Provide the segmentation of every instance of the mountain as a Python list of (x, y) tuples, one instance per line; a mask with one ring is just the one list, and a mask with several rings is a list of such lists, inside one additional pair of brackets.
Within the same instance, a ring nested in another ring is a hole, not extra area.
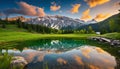
[(87, 21), (86, 24), (90, 24), (99, 23), (94, 19)]
[(83, 24), (78, 21), (80, 20), (76, 20), (68, 17), (63, 16), (59, 16), (55, 15), (57, 16), (50, 16), (40, 17), (34, 18), (28, 21), (27, 22), (27, 23), (32, 24), (37, 24), (46, 26), (51, 28), (60, 29), (68, 27), (76, 28), (82, 25)]
[(115, 15), (114, 15), (103, 21), (96, 23), (84, 25), (79, 28), (80, 29), (86, 29), (87, 30), (90, 25), (92, 27), (94, 31), (99, 31), (104, 33), (105, 32), (120, 32), (120, 13)]
[[(65, 29), (63, 30), (68, 29), (70, 30), (79, 28), (81, 26), (86, 25), (91, 23), (89, 22), (89, 23), (84, 22), (83, 20), (70, 18), (69, 17), (61, 16), (55, 15), (57, 16), (50, 16), (40, 17), (34, 18), (28, 21), (27, 22), (27, 23), (32, 24), (36, 24), (43, 25), (47, 27), (58, 29)], [(92, 21), (91, 21), (92, 24), (94, 22)]]
[(18, 16), (14, 17), (11, 17), (6, 20), (11, 21), (15, 21), (19, 19), (23, 22), (25, 22), (29, 20), (31, 18), (26, 18), (22, 16)]
[(25, 22), (29, 24), (37, 24), (45, 26), (51, 28), (58, 29), (62, 29), (67, 30), (65, 29), (70, 30), (77, 29), (81, 27), (82, 26), (88, 25), (91, 24), (97, 23), (97, 21), (93, 20), (95, 19), (86, 22), (82, 20), (78, 19), (74, 19), (69, 17), (64, 16), (60, 16), (56, 15), (57, 16), (46, 16), (42, 17), (30, 18), (26, 18), (22, 16), (12, 17), (8, 18), (8, 21), (14, 21), (19, 19), (23, 22)]

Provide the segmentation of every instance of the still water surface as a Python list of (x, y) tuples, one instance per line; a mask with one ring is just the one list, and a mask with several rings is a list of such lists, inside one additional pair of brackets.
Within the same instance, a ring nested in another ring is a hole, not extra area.
[[(25, 58), (27, 60), (28, 64), (26, 65), (27, 69), (114, 69), (116, 65), (116, 61), (115, 57), (110, 54), (102, 49), (96, 46), (92, 46), (88, 44), (83, 40), (66, 39), (59, 40), (57, 39), (53, 40), (55, 39), (45, 39), (43, 43), (43, 40), (40, 40), (37, 45), (35, 45), (24, 47), (22, 51), (18, 49), (9, 49), (8, 52), (10, 53), (14, 53), (14, 56), (21, 56)], [(4, 52), (7, 50), (2, 50), (2, 52)]]

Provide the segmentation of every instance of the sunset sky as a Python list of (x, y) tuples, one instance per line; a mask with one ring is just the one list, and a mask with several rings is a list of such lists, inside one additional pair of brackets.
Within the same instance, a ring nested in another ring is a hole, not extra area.
[(106, 18), (110, 17), (110, 16), (118, 13), (118, 9), (120, 9), (119, 6), (120, 8), (119, 4), (120, 0), (0, 0), (0, 17), (2, 17), (6, 15), (12, 16), (16, 16), (23, 15), (29, 17), (34, 16), (38, 16), (42, 17), (48, 15), (56, 15), (67, 16), (73, 18), (81, 19), (82, 20), (86, 20), (84, 21), (88, 20), (95, 19), (98, 21), (100, 21)]

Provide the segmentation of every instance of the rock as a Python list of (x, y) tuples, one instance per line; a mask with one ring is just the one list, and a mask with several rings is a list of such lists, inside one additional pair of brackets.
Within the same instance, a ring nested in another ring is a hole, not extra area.
[(101, 38), (102, 41), (110, 43), (112, 41), (109, 39), (105, 38)]
[(26, 65), (28, 64), (26, 60), (25, 61), (24, 57), (18, 56), (14, 56), (16, 57), (13, 57), (11, 62), (10, 65), (10, 69), (23, 69), (25, 66)]
[(94, 40), (101, 42), (108, 43), (113, 46), (118, 46), (116, 47), (120, 46), (120, 40), (114, 40), (106, 38), (100, 37), (93, 37), (89, 39)]
[(120, 45), (120, 41), (118, 40), (112, 40), (110, 44), (113, 45)]
[(118, 50), (118, 53), (120, 53), (120, 50)]
[(106, 38), (100, 37), (94, 37), (90, 39), (95, 40), (97, 41), (110, 43), (111, 41), (111, 40)]
[(89, 39), (99, 41), (101, 41), (99, 39), (101, 38), (99, 37), (93, 37)]

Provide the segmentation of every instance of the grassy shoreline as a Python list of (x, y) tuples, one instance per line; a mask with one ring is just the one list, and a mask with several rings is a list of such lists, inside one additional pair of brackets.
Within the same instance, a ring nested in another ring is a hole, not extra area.
[(11, 43), (28, 41), (31, 40), (32, 41), (33, 40), (46, 39), (50, 39), (55, 38), (53, 39), (60, 38), (64, 38), (79, 39), (86, 39), (90, 37), (100, 36), (103, 37), (115, 39), (119, 39), (120, 41), (120, 33), (110, 33), (102, 35), (90, 34), (42, 34), (34, 32), (29, 32), (26, 30), (21, 28), (17, 28), (16, 25), (7, 25), (7, 27), (5, 28), (0, 28), (0, 45), (4, 45), (5, 43), (5, 45)]
[(3, 42), (17, 41), (32, 40), (46, 38), (87, 38), (92, 36), (96, 36), (96, 34), (39, 34), (34, 32), (30, 33), (32, 32), (27, 32), (27, 30), (15, 27), (14, 25), (9, 25), (8, 27), (4, 29), (2, 28), (0, 28), (0, 43)]
[(120, 40), (120, 33), (114, 32), (116, 33), (108, 33), (100, 36), (103, 37), (111, 39), (115, 39)]

